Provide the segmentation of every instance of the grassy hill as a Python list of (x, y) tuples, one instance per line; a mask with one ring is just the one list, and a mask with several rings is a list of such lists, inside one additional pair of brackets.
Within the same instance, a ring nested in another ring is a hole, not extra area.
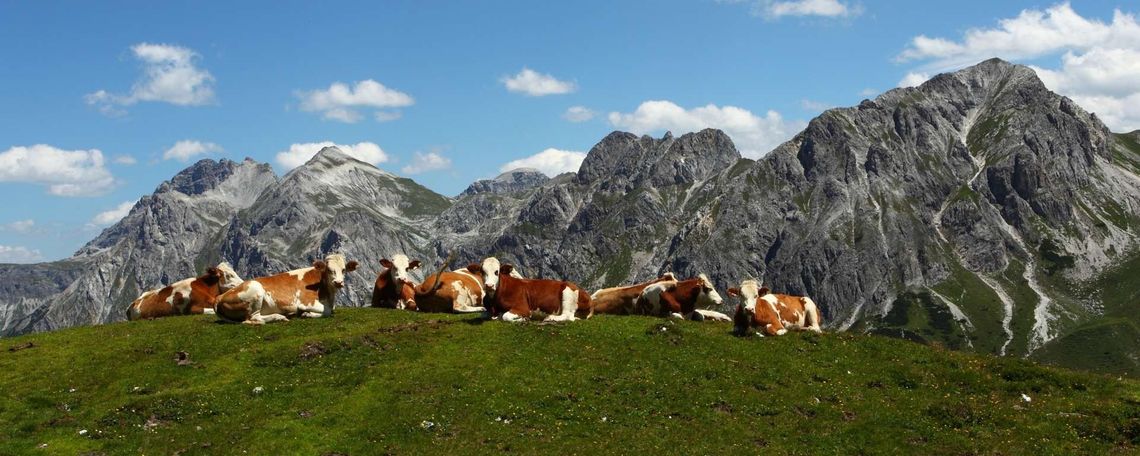
[[(1140, 444), (1140, 382), (1039, 366), (1025, 361), (959, 353), (883, 337), (842, 334), (792, 334), (778, 338), (734, 338), (725, 324), (673, 322), (637, 317), (602, 317), (566, 325), (512, 325), (449, 315), (430, 315), (371, 309), (341, 309), (333, 319), (296, 321), (257, 328), (215, 323), (211, 317), (190, 317), (79, 328), (0, 340), (0, 423), (0, 454), (75, 454), (85, 452), (167, 454), (284, 454), (561, 453), (747, 454), (763, 451), (809, 454), (903, 453), (922, 454), (1029, 454), (1134, 452)], [(188, 351), (192, 364), (180, 365), (173, 360), (177, 351)]]

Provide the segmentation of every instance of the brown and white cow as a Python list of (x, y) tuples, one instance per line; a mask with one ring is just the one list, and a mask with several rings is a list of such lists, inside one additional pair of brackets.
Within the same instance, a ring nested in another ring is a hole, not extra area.
[(756, 280), (744, 280), (739, 288), (731, 288), (727, 291), (730, 296), (741, 296), (743, 303), (737, 306), (734, 318), (736, 333), (743, 335), (752, 327), (760, 328), (765, 332), (757, 334), (775, 336), (786, 334), (787, 329), (809, 330), (820, 333), (820, 315), (817, 305), (809, 297), (774, 294), (766, 287), (760, 287)]
[(590, 307), (590, 295), (584, 290), (572, 282), (543, 279), (525, 279), (512, 277), (513, 265), (507, 264), (501, 266), (497, 275), (495, 294), (486, 302), (492, 315), (501, 313), (502, 321), (522, 321), (528, 319), (534, 311), (541, 311), (547, 314), (546, 321), (575, 321), (579, 314), (586, 314)]
[(645, 289), (652, 284), (670, 281), (677, 282), (674, 273), (667, 272), (653, 280), (635, 285), (608, 288), (597, 291), (591, 295), (591, 309), (588, 318), (596, 313), (605, 314), (626, 315), (637, 314), (637, 301)]
[(462, 269), (463, 272), (453, 271), (441, 271), (426, 278), (422, 284), (415, 288), (415, 302), (418, 310), (430, 312), (447, 312), (468, 313), (483, 312), (484, 287), (480, 276)]
[(241, 284), (242, 280), (236, 273), (227, 261), (207, 269), (202, 276), (182, 280), (162, 288), (145, 292), (130, 305), (127, 311), (127, 320), (152, 319), (176, 315), (199, 314), (212, 314), (216, 298), (222, 293)]
[[(499, 260), (495, 257), (488, 257), (480, 264), (473, 263), (469, 265), (464, 269), (458, 269), (452, 272), (469, 274), (482, 282), (484, 289), (484, 296), (489, 297), (494, 295), (498, 287), (501, 264)], [(524, 278), (517, 269), (512, 266), (510, 275), (515, 278)]]
[(637, 306), (638, 313), (648, 315), (667, 316), (697, 320), (711, 319), (721, 321), (732, 321), (726, 314), (706, 309), (709, 307), (718, 306), (724, 301), (711, 282), (705, 274), (699, 274), (697, 278), (678, 281), (663, 281), (651, 284), (645, 287), (638, 299)]
[(219, 317), (226, 320), (257, 325), (275, 321), (288, 321), (289, 317), (299, 316), (309, 318), (329, 317), (333, 314), (337, 291), (344, 286), (345, 274), (356, 269), (357, 261), (347, 261), (342, 254), (331, 254), (324, 260), (315, 261), (312, 267), (299, 269), (271, 276), (249, 280), (219, 296), (215, 308)]
[(381, 260), (381, 264), (385, 269), (379, 273), (375, 283), (371, 299), (371, 307), (378, 307), (398, 309), (416, 310), (416, 306), (414, 290), (415, 286), (409, 274), (412, 271), (418, 269), (421, 263), (417, 260), (411, 261), (403, 254), (392, 255), (392, 260), (385, 258)]

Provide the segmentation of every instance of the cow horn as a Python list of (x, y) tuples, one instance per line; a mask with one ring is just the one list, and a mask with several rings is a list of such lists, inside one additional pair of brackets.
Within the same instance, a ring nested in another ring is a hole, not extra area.
[(452, 250), (435, 275), (436, 277), (434, 282), (431, 287), (426, 290), (421, 292), (420, 289), (416, 289), (415, 292), (416, 296), (425, 296), (434, 293), (440, 286), (442, 278), (442, 274), (454, 260), (456, 255)]

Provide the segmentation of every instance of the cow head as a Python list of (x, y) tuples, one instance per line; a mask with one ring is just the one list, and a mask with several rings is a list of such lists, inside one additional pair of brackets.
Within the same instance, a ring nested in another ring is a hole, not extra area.
[(390, 280), (400, 288), (405, 284), (411, 284), (412, 282), (409, 272), (418, 269), (420, 265), (420, 260), (410, 261), (404, 254), (395, 254), (390, 261), (386, 258), (381, 260), (381, 265), (385, 267), (390, 276)]
[(704, 274), (699, 274), (701, 290), (696, 303), (696, 307), (703, 308), (708, 308), (722, 305), (723, 299), (716, 290), (709, 278)]
[(502, 271), (501, 265), (498, 259), (494, 257), (487, 257), (482, 263), (480, 267), (484, 281), (484, 287), (487, 289), (488, 293), (492, 293), (497, 290), (499, 281), (499, 276)]
[(324, 261), (318, 260), (314, 261), (313, 267), (322, 274), (322, 283), (333, 286), (338, 289), (343, 287), (345, 280), (345, 273), (355, 270), (358, 264), (356, 261), (346, 261), (344, 255), (340, 254), (330, 254)]
[(217, 265), (216, 270), (218, 271), (220, 278), (220, 288), (223, 292), (236, 287), (242, 283), (243, 281), (228, 262), (223, 262)]

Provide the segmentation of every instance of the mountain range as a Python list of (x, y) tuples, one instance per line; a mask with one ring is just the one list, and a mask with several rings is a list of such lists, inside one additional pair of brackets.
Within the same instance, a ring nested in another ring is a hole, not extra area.
[(136, 204), (127, 216), (65, 260), (31, 265), (0, 265), (0, 334), (9, 335), (125, 319), (124, 309), (141, 291), (197, 274), (206, 266), (226, 259), (246, 279), (298, 267), (335, 250), (361, 262), (339, 299), (346, 305), (366, 305), (380, 259), (399, 252), (424, 261), (430, 271), (450, 252), (457, 252), (457, 266), (493, 255), (518, 266), (526, 276), (566, 278), (593, 289), (647, 279), (669, 270), (686, 277), (705, 272), (721, 290), (753, 277), (778, 291), (812, 296), (822, 309), (826, 329), (875, 333), (978, 352), (1029, 357), (1070, 366), (1140, 374), (1140, 334), (1137, 232), (1140, 227), (1140, 132), (1114, 134), (1094, 115), (1047, 89), (1030, 68), (993, 59), (956, 72), (938, 75), (918, 87), (895, 89), (853, 107), (829, 109), (811, 121), (804, 130), (759, 160), (742, 158), (726, 133), (712, 129), (658, 138), (614, 131), (593, 147), (577, 172), (551, 177), (527, 168), (473, 183), (457, 197), (447, 197), (329, 147), (282, 177), (257, 161), (202, 160), (174, 176)]

